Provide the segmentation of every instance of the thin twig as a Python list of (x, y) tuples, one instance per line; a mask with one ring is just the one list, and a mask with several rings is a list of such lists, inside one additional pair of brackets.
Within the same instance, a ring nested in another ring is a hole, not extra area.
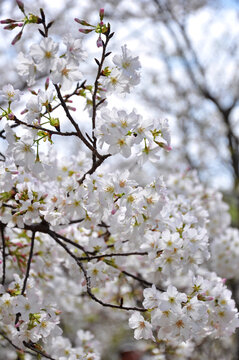
[(5, 161), (6, 160), (6, 156), (2, 153), (0, 153), (0, 155), (3, 159), (0, 161)]
[(29, 276), (30, 270), (33, 254), (34, 244), (35, 237), (35, 233), (33, 230), (31, 240), (31, 245), (28, 259), (27, 266), (26, 274), (24, 280), (23, 287), (21, 292), (21, 296), (22, 294), (23, 296), (26, 289), (27, 281)]
[[(99, 62), (97, 59), (98, 69), (96, 77), (94, 84), (94, 90), (92, 96), (92, 133), (93, 145), (95, 149), (96, 151), (97, 149), (97, 140), (95, 134), (96, 120), (96, 116), (97, 108), (99, 104), (96, 103), (97, 99), (97, 95), (99, 83), (99, 79), (102, 74), (103, 65), (106, 57), (106, 49), (109, 41), (113, 34), (114, 33), (110, 34), (110, 25), (109, 25), (107, 33), (105, 35), (107, 40), (103, 41), (103, 45), (101, 59)], [(92, 156), (92, 160), (93, 164), (92, 167), (94, 167), (96, 162), (96, 155), (93, 151)], [(99, 102), (101, 103), (106, 99), (103, 99)]]
[(106, 154), (108, 155), (102, 155), (100, 159), (94, 162), (90, 170), (85, 173), (79, 181), (80, 186), (84, 181), (86, 177), (86, 175), (90, 175), (94, 173), (99, 166), (104, 162), (104, 160), (111, 156), (111, 154)]
[(81, 131), (78, 125), (71, 115), (69, 110), (61, 93), (59, 86), (56, 84), (54, 84), (55, 88), (57, 92), (58, 97), (64, 110), (67, 117), (70, 121), (71, 123), (74, 127), (77, 133), (77, 135), (88, 148), (100, 159), (102, 157), (93, 146), (84, 136)]
[(36, 125), (28, 124), (22, 121), (15, 117), (14, 116), (14, 121), (19, 124), (31, 128), (38, 130), (38, 131), (42, 131), (47, 132), (51, 135), (69, 136), (77, 136), (79, 135), (75, 132), (65, 132), (57, 131), (41, 127), (41, 126)]
[(6, 340), (8, 341), (11, 346), (12, 346), (18, 351), (22, 353), (24, 352), (25, 353), (29, 354), (33, 356), (37, 356), (37, 354), (35, 354), (26, 350), (24, 350), (15, 345), (2, 331), (0, 331), (0, 335)]
[(84, 247), (81, 245), (67, 238), (66, 237), (51, 230), (50, 230), (47, 232), (51, 237), (52, 235), (56, 236), (69, 244), (73, 245), (74, 246), (82, 251), (88, 256), (91, 252), (86, 251)]
[(4, 224), (1, 223), (0, 226), (1, 231), (2, 245), (2, 262), (3, 266), (2, 273), (2, 285), (6, 284), (5, 283), (6, 273), (6, 248), (4, 232), (4, 228), (5, 228)]
[(88, 295), (96, 302), (100, 304), (105, 307), (107, 307), (124, 310), (130, 311), (131, 310), (143, 312), (147, 311), (146, 309), (137, 307), (128, 307), (121, 305), (116, 305), (108, 303), (106, 303), (99, 299), (92, 293), (91, 286), (91, 280), (87, 273), (87, 272), (82, 264), (78, 259), (78, 257), (71, 252), (66, 245), (59, 240), (55, 234), (51, 234), (52, 238), (62, 247), (63, 247), (68, 254), (73, 258), (82, 271), (84, 275), (86, 281), (87, 291)]
[(35, 352), (40, 355), (48, 359), (53, 360), (57, 360), (44, 352), (40, 350), (35, 347), (35, 344), (28, 343), (24, 341), (23, 342), (24, 346)]
[[(145, 285), (152, 287), (151, 286), (154, 284), (146, 280), (139, 276), (135, 275), (134, 275), (126, 271), (121, 271), (121, 273), (136, 280), (142, 284)], [(156, 286), (156, 289), (160, 291), (166, 291), (162, 289)]]
[(84, 260), (90, 261), (94, 259), (100, 259), (108, 257), (125, 257), (133, 255), (142, 255), (140, 256), (148, 255), (148, 253), (146, 252), (130, 252), (128, 253), (118, 253), (104, 254), (98, 255), (87, 257), (78, 257), (78, 260), (81, 261), (86, 261)]

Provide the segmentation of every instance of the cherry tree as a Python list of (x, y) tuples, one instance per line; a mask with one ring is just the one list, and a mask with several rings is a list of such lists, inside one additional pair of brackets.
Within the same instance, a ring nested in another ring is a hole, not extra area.
[[(43, 8), (36, 13), (26, 11), (23, 1), (17, 0), (19, 15), (17, 19), (8, 18), (1, 21), (5, 29), (14, 31), (12, 46), (23, 39), (29, 25), (39, 33), (38, 41), (29, 45), (28, 53), (19, 52), (17, 71), (31, 87), (26, 97), (11, 84), (4, 85), (1, 91), (2, 106), (0, 135), (5, 145), (1, 153), (0, 172), (0, 226), (1, 234), (0, 339), (5, 357), (30, 359), (36, 356), (49, 359), (100, 359), (105, 347), (101, 332), (110, 337), (111, 327), (102, 321), (96, 332), (87, 320), (91, 314), (115, 321), (114, 328), (120, 321), (135, 340), (142, 340), (143, 351), (151, 359), (164, 359), (168, 356), (188, 359), (199, 342), (217, 338), (230, 338), (239, 325), (238, 314), (231, 292), (227, 287), (226, 280), (236, 276), (238, 232), (230, 227), (230, 216), (220, 194), (203, 186), (193, 171), (169, 173), (164, 178), (159, 175), (152, 179), (150, 165), (160, 163), (160, 153), (172, 151), (169, 124), (166, 119), (145, 119), (134, 109), (128, 111), (111, 105), (111, 93), (126, 97), (140, 82), (140, 59), (125, 45), (119, 46), (118, 52), (111, 54), (110, 43), (114, 34), (109, 23), (105, 21), (104, 9), (99, 9), (99, 21), (95, 24), (76, 18), (82, 38), (67, 34), (59, 41), (51, 36), (52, 21), (48, 22)], [(82, 62), (88, 60), (82, 37), (95, 35), (95, 45), (100, 55), (95, 58), (95, 77), (92, 84), (84, 77)], [(76, 138), (78, 152), (65, 159), (60, 157), (54, 143), (57, 137), (62, 138), (61, 147), (67, 147)], [(78, 111), (89, 123), (88, 130), (83, 130), (77, 115)], [(134, 176), (130, 171), (132, 164), (144, 177)], [(128, 169), (121, 170), (121, 158), (127, 159)], [(35, 82), (39, 75), (44, 78), (43, 86)], [(228, 262), (231, 252), (236, 255)]]

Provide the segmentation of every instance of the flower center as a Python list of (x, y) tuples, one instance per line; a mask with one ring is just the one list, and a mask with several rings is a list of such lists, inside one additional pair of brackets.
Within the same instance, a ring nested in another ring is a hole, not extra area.
[(52, 57), (52, 53), (50, 51), (46, 51), (45, 53), (45, 57), (48, 58), (48, 59)]
[(65, 67), (61, 72), (63, 76), (68, 76), (68, 74), (70, 70)]

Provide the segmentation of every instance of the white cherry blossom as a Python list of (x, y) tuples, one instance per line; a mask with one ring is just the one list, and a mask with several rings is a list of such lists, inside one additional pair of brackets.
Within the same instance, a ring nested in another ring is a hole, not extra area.
[(54, 84), (60, 84), (62, 88), (62, 90), (69, 90), (72, 85), (73, 82), (76, 82), (81, 80), (82, 79), (82, 75), (78, 68), (78, 66), (71, 62), (68, 62), (66, 59), (62, 58), (56, 61), (54, 69), (51, 74), (51, 78)]

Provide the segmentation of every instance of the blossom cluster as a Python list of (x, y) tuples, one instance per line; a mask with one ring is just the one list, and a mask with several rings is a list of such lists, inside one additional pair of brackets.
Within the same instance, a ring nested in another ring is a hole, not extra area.
[(129, 326), (134, 329), (136, 339), (155, 339), (152, 331), (156, 331), (158, 340), (185, 342), (192, 339), (199, 339), (212, 334), (215, 336), (226, 336), (232, 334), (238, 325), (238, 320), (235, 316), (236, 312), (234, 300), (231, 299), (231, 293), (225, 286), (222, 279), (218, 278), (215, 273), (209, 273), (205, 278), (198, 276), (193, 279), (191, 287), (188, 294), (180, 292), (174, 286), (170, 285), (166, 292), (158, 291), (155, 286), (144, 290), (144, 298), (143, 305), (149, 312), (151, 322), (145, 321), (144, 317), (137, 312), (133, 313), (129, 320)]
[[(87, 57), (80, 40), (68, 35), (63, 39), (64, 49), (48, 35), (49, 26), (45, 21), (45, 14), (41, 9), (41, 18), (26, 15), (22, 2), (18, 1), (20, 10), (25, 14), (24, 27), (31, 21), (43, 25), (42, 40), (37, 44), (31, 44), (28, 56), (20, 53), (18, 71), (32, 87), (38, 73), (45, 78), (45, 88), (34, 89), (22, 106), (22, 112), (17, 117), (14, 106), (21, 100), (22, 93), (9, 84), (3, 87), (0, 94), (3, 101), (1, 118), (2, 136), (7, 145), (0, 166), (0, 221), (1, 241), (0, 264), (1, 283), (0, 292), (0, 341), (7, 342), (20, 352), (37, 353), (50, 359), (70, 360), (81, 359), (98, 360), (102, 349), (92, 333), (87, 330), (90, 326), (89, 316), (110, 316), (102, 308), (120, 310), (116, 316), (126, 322), (129, 317), (129, 328), (134, 329), (134, 338), (151, 341), (153, 358), (157, 358), (157, 342), (183, 350), (208, 337), (215, 338), (231, 335), (239, 325), (238, 314), (231, 292), (220, 277), (236, 278), (238, 231), (230, 228), (230, 216), (220, 194), (204, 187), (199, 181), (195, 172), (172, 172), (166, 176), (158, 176), (145, 181), (144, 176), (153, 164), (158, 164), (160, 152), (171, 150), (169, 125), (166, 119), (146, 120), (135, 110), (129, 112), (117, 108), (109, 109), (105, 99), (113, 92), (126, 93), (139, 83), (140, 60), (131, 54), (126, 45), (122, 47), (122, 54), (113, 56), (114, 68), (104, 65), (110, 53), (106, 49), (113, 34), (103, 21), (104, 11), (100, 9), (100, 21), (95, 27), (82, 20), (75, 20), (90, 29), (79, 29), (85, 34), (95, 31), (98, 35), (97, 46), (102, 50), (101, 59), (96, 59), (97, 69), (94, 85), (88, 84), (79, 70), (80, 62)], [(86, 109), (91, 119), (91, 135), (82, 133), (78, 121), (70, 114), (75, 108), (69, 105), (77, 95), (86, 99)], [(53, 136), (74, 137), (78, 140), (76, 153), (66, 159), (61, 159), (54, 147)], [(74, 131), (63, 133), (61, 119), (53, 113), (60, 107)], [(141, 176), (135, 176), (130, 167), (137, 167)], [(126, 157), (129, 167), (121, 170)], [(63, 95), (61, 92), (72, 88), (73, 92)], [(47, 149), (42, 151), (42, 142), (48, 143)], [(71, 326), (77, 335), (71, 335)], [(81, 320), (83, 329), (77, 328)], [(113, 171), (113, 161), (117, 170)]]
[(139, 69), (142, 68), (138, 57), (133, 57), (125, 44), (122, 48), (122, 54), (115, 55), (112, 60), (115, 66), (111, 69), (107, 68), (104, 72), (105, 77), (102, 82), (102, 86), (106, 89), (107, 94), (111, 94), (112, 92), (121, 93), (125, 94), (130, 92), (131, 88), (139, 84), (140, 80), (140, 76)]
[(59, 44), (49, 37), (46, 37), (41, 40), (39, 44), (33, 44), (30, 48), (29, 55), (25, 55), (21, 52), (18, 57), (19, 64), (17, 68), (20, 75), (26, 78), (29, 86), (32, 86), (35, 82), (36, 75), (39, 73), (49, 74), (53, 83), (61, 84), (63, 90), (68, 90), (74, 81), (79, 81), (82, 79), (82, 75), (79, 69), (79, 65), (80, 61), (85, 59), (86, 54), (82, 47), (81, 39), (74, 39), (71, 34), (65, 36), (63, 42), (66, 48), (64, 53), (59, 55), (58, 52), (59, 48)]
[(136, 150), (138, 157), (137, 161), (142, 163), (148, 160), (153, 161), (159, 161), (159, 156), (158, 152), (160, 147), (169, 150), (171, 149), (170, 144), (170, 137), (168, 124), (168, 120), (160, 121), (157, 125), (153, 122), (149, 123), (150, 122), (143, 121), (142, 117), (134, 111), (128, 114), (123, 110), (118, 110), (114, 107), (112, 111), (106, 110), (107, 109), (101, 111), (101, 118), (99, 119), (95, 133), (98, 139), (100, 148), (105, 144), (109, 145), (107, 150), (113, 155), (119, 153), (123, 155), (126, 158), (130, 157), (134, 146), (143, 143), (142, 152)]

